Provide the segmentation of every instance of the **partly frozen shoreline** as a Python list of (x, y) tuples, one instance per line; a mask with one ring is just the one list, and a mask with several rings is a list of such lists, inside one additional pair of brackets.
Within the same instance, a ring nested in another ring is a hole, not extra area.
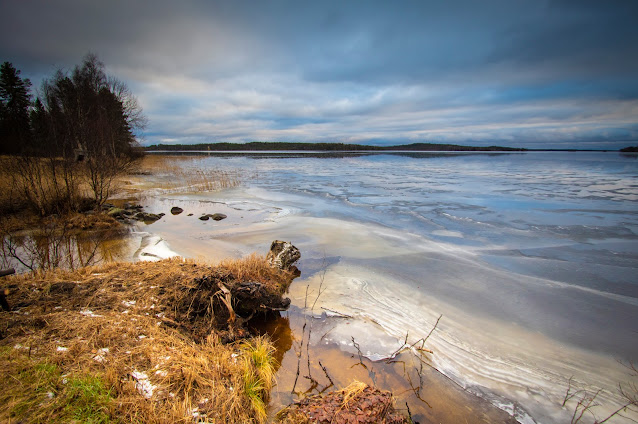
[[(375, 360), (390, 354), (403, 342), (406, 332), (413, 341), (427, 334), (440, 314), (444, 317), (428, 342), (435, 367), (466, 389), (515, 414), (521, 422), (564, 422), (570, 419), (575, 401), (561, 407), (571, 376), (574, 387), (594, 392), (601, 387), (597, 417), (603, 417), (619, 403), (618, 384), (628, 381), (627, 369), (618, 361), (638, 361), (638, 347), (635, 336), (638, 315), (635, 288), (636, 247), (635, 214), (630, 211), (634, 192), (619, 189), (630, 183), (629, 177), (608, 175), (596, 168), (592, 175), (580, 175), (581, 169), (561, 170), (560, 180), (553, 179), (554, 170), (505, 169), (496, 161), (496, 169), (485, 170), (473, 161), (461, 179), (439, 163), (428, 172), (426, 188), (418, 181), (422, 176), (421, 162), (406, 160), (408, 169), (398, 170), (394, 161), (385, 182), (362, 171), (324, 160), (318, 164), (322, 178), (302, 175), (299, 164), (291, 165), (297, 179), (288, 174), (275, 177), (281, 180), (211, 194), (169, 195), (154, 200), (150, 208), (172, 204), (196, 211), (195, 217), (167, 217), (147, 228), (167, 242), (170, 248), (185, 256), (216, 260), (265, 250), (273, 239), (291, 240), (302, 251), (302, 277), (291, 286), (292, 305), (303, 308), (306, 286), (315, 291), (321, 282), (326, 290), (318, 300), (314, 314), (330, 309), (354, 318), (338, 322), (323, 340), (352, 352), (353, 331), (363, 353)], [(217, 212), (216, 207), (230, 218), (216, 224), (197, 222), (197, 211)], [(487, 194), (477, 181), (484, 178), (498, 186)], [(295, 189), (273, 188), (278, 182), (296, 180)], [(269, 162), (265, 167), (269, 174), (280, 162)], [(384, 165), (363, 163), (364, 167)], [(512, 173), (512, 181), (502, 179)]]
[[(440, 325), (428, 341), (428, 348), (436, 352), (430, 358), (437, 369), (467, 390), (514, 414), (520, 422), (559, 422), (569, 419), (570, 411), (560, 406), (570, 377), (583, 386), (606, 389), (598, 399), (611, 410), (619, 400), (612, 395), (618, 382), (625, 377), (623, 368), (613, 358), (584, 351), (561, 343), (513, 324), (491, 319), (457, 307), (428, 293), (428, 280), (446, 278), (449, 284), (461, 284), (463, 290), (488, 290), (487, 280), (504, 280), (514, 277), (479, 261), (475, 254), (457, 246), (432, 241), (414, 234), (400, 233), (386, 227), (331, 218), (315, 218), (292, 212), (294, 208), (276, 208), (274, 202), (261, 204), (268, 214), (256, 214), (251, 221), (236, 225), (229, 223), (204, 225), (192, 234), (186, 236), (180, 228), (162, 232), (162, 222), (147, 227), (150, 232), (157, 229), (159, 234), (144, 234), (137, 254), (141, 260), (155, 260), (176, 255), (171, 246), (187, 242), (193, 251), (210, 258), (223, 255), (219, 250), (230, 249), (231, 255), (241, 256), (253, 251), (263, 251), (263, 245), (276, 238), (291, 240), (302, 250), (301, 268), (304, 273), (304, 262), (312, 262), (315, 267), (323, 254), (339, 258), (337, 262), (294, 283), (289, 294), (294, 304), (303, 308), (307, 284), (316, 292), (321, 277), (325, 290), (317, 302), (317, 310), (324, 308), (352, 316), (352, 320), (339, 320), (323, 342), (337, 345), (347, 352), (354, 353), (351, 338), (354, 334), (362, 352), (374, 361), (387, 357), (401, 345), (407, 333), (411, 342), (425, 336), (439, 315), (443, 315)], [(403, 265), (424, 267), (423, 283), (418, 283), (416, 275), (410, 275)], [(552, 282), (529, 278), (526, 284), (551, 286)], [(258, 206), (264, 199), (254, 198), (245, 200)], [(221, 201), (216, 207), (235, 208)], [(180, 199), (170, 200), (180, 207)], [(464, 281), (471, 275), (474, 281)], [(163, 223), (168, 230), (171, 223)]]

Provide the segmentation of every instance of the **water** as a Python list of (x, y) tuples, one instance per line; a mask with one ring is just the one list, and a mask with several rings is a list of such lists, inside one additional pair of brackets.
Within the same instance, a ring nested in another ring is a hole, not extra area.
[[(149, 192), (144, 202), (152, 212), (162, 212), (175, 205), (185, 208), (186, 214), (166, 217), (146, 229), (182, 255), (215, 259), (266, 250), (273, 239), (291, 240), (302, 251), (301, 276), (292, 286), (290, 295), (294, 306), (303, 307), (307, 285), (316, 294), (320, 283), (325, 290), (317, 301), (316, 312), (331, 310), (355, 317), (347, 322), (338, 321), (322, 341), (353, 352), (351, 337), (355, 336), (362, 352), (374, 360), (388, 356), (408, 337), (412, 342), (426, 335), (441, 314), (441, 322), (427, 343), (435, 367), (471, 392), (476, 393), (504, 409), (514, 411), (520, 422), (563, 422), (571, 418), (571, 409), (561, 407), (570, 376), (578, 389), (602, 389), (596, 414), (601, 418), (621, 402), (617, 383), (629, 381), (629, 372), (619, 361), (638, 363), (638, 161), (635, 156), (612, 153), (529, 152), (501, 154), (427, 153), (343, 155), (321, 154), (229, 154), (182, 159), (179, 166), (240, 173), (245, 176), (242, 186), (216, 193), (175, 193)], [(203, 213), (225, 212), (230, 218), (218, 223), (197, 221), (197, 215)]]

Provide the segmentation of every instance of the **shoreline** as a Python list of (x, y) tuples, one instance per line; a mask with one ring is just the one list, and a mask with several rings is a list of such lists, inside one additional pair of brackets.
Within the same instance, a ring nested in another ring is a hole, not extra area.
[[(171, 199), (172, 196), (160, 196), (149, 210), (155, 213), (164, 212), (174, 205), (184, 209), (180, 217), (193, 213), (189, 222), (198, 227), (198, 231), (205, 231), (207, 227), (223, 225), (223, 229), (216, 228), (212, 244), (221, 243), (222, 248), (212, 248), (204, 239), (205, 246), (198, 242), (198, 256), (191, 257), (202, 259), (202, 247), (207, 246), (205, 251), (220, 252), (211, 256), (206, 255), (206, 260), (213, 263), (229, 256), (238, 258), (260, 248), (258, 244), (242, 238), (248, 232), (266, 232), (258, 239), (265, 239), (278, 233), (277, 227), (282, 225), (280, 220), (291, 215), (285, 209), (268, 207), (264, 210), (255, 210), (254, 203), (245, 208), (231, 202), (232, 206), (217, 199), (203, 201), (191, 199)], [(430, 365), (428, 369), (441, 377), (429, 375), (428, 380), (432, 385), (427, 391), (436, 401), (442, 409), (433, 412), (428, 405), (412, 393), (400, 402), (411, 402), (410, 410), (415, 418), (421, 417), (435, 421), (452, 417), (479, 423), (473, 411), (481, 411), (481, 416), (490, 416), (493, 422), (509, 422), (515, 410), (498, 407), (483, 394), (467, 390), (456, 381)], [(376, 383), (367, 371), (363, 373), (339, 369), (345, 363), (353, 362), (350, 367), (358, 366), (352, 350), (336, 341), (321, 343), (319, 330), (315, 330), (314, 341), (304, 348), (305, 353), (313, 357), (325, 356), (322, 362), (334, 380), (339, 380), (344, 388), (353, 378), (371, 385)], [(302, 249), (301, 267), (303, 280), (293, 282), (290, 293), (296, 313), (284, 312), (290, 327), (301, 333), (302, 325), (309, 320), (323, 322), (320, 326), (330, 325), (337, 318), (324, 311), (303, 311), (303, 300), (295, 297), (296, 292), (303, 291), (308, 279), (322, 271), (318, 269), (305, 276), (308, 270), (304, 262), (307, 253)], [(145, 249), (152, 261), (167, 251), (171, 255), (184, 256), (184, 252), (171, 241), (171, 234), (184, 236), (186, 230), (183, 223), (176, 227), (165, 224), (163, 228), (167, 226), (173, 227), (168, 234), (159, 230), (164, 219), (143, 226), (149, 238), (160, 241), (163, 245), (160, 250)], [(379, 368), (380, 379), (387, 380), (391, 374), (393, 383), (380, 388), (394, 392), (399, 391), (405, 397), (410, 388), (405, 376), (400, 376), (403, 365), (386, 364), (368, 353), (363, 360), (372, 369)], [(217, 223), (199, 222), (196, 217), (207, 211), (212, 213), (212, 205), (228, 215), (228, 221), (224, 220)], [(291, 348), (282, 354), (294, 372), (296, 354), (295, 349)], [(284, 387), (282, 380), (286, 374), (289, 381), (291, 370), (282, 365), (278, 374), (278, 386)], [(278, 399), (293, 400), (287, 395), (289, 388), (276, 393)], [(414, 352), (401, 354), (400, 362), (405, 362), (407, 354), (413, 362), (416, 357)], [(436, 388), (440, 385), (446, 396), (438, 398)], [(322, 368), (315, 368), (312, 375), (324, 375)], [(240, 237), (230, 244), (223, 240)], [(466, 414), (458, 415), (461, 407), (466, 410)], [(390, 344), (396, 339), (388, 334)], [(279, 407), (289, 404), (280, 401)], [(167, 213), (163, 218), (171, 220)], [(353, 318), (355, 323), (362, 318)], [(388, 349), (395, 350), (397, 346), (393, 346)], [(220, 230), (223, 236), (218, 237)], [(288, 381), (288, 387), (293, 383)]]
[[(313, 249), (307, 250), (307, 248), (313, 244), (316, 237), (326, 237), (330, 232), (325, 227), (325, 223), (330, 222), (324, 218), (319, 219), (306, 216), (292, 215), (285, 211), (288, 208), (295, 207), (285, 204), (283, 208), (285, 216), (277, 218), (275, 210), (275, 217), (265, 218), (261, 221), (252, 223), (245, 221), (241, 224), (229, 226), (225, 228), (209, 228), (212, 232), (208, 234), (203, 241), (207, 243), (209, 239), (226, 247), (223, 250), (232, 251), (234, 255), (241, 256), (249, 251), (258, 249), (262, 240), (274, 237), (278, 238), (283, 234), (283, 239), (290, 239), (295, 243), (295, 235), (299, 233), (298, 223), (303, 222), (304, 234), (304, 238), (299, 241), (302, 247), (302, 268), (307, 265), (316, 272), (319, 268), (321, 261), (321, 252)], [(463, 370), (459, 371), (455, 371), (456, 367), (450, 368), (445, 367), (440, 367), (443, 371), (443, 375), (449, 376), (465, 393), (472, 393), (485, 399), (489, 399), (495, 407), (500, 406), (501, 410), (509, 411), (518, 415), (521, 422), (536, 422), (537, 418), (533, 418), (535, 413), (524, 412), (525, 408), (518, 404), (516, 397), (510, 397), (506, 394), (513, 393), (506, 389), (505, 396), (501, 394), (495, 397), (489, 389), (486, 391), (483, 385), (480, 381), (463, 384), (461, 382), (468, 381)], [(308, 282), (306, 277), (302, 276), (303, 280), (296, 282), (291, 288), (293, 299), (293, 303), (299, 306), (303, 306), (303, 293)], [(351, 248), (347, 246), (341, 246), (342, 251), (349, 255), (353, 252), (364, 257), (367, 256), (365, 244), (357, 243), (355, 239)], [(551, 379), (557, 383), (553, 386), (555, 390), (555, 396), (563, 396), (565, 388), (562, 386), (563, 380), (557, 382), (558, 374)], [(342, 232), (350, 234), (364, 234), (360, 231), (347, 227), (343, 227), (343, 222), (339, 221), (338, 226)], [(444, 343), (437, 342), (439, 352), (447, 353), (451, 346)], [(393, 334), (397, 331), (387, 328), (382, 330), (387, 335)], [(228, 193), (220, 197), (215, 197), (213, 203), (219, 204), (222, 197), (227, 197)], [(340, 312), (351, 313), (347, 310), (342, 310), (338, 307), (325, 306), (329, 308), (337, 310)], [(519, 390), (519, 387), (526, 387), (516, 383), (511, 390)], [(278, 201), (274, 199), (264, 204), (274, 205)], [(304, 263), (304, 259), (312, 259), (313, 263)], [(327, 240), (323, 239), (319, 243), (319, 245), (325, 245)], [(374, 315), (365, 314), (373, 321), (375, 320)], [(391, 337), (398, 341), (401, 336), (396, 335)], [(534, 396), (546, 396), (542, 391)], [(254, 199), (253, 202), (259, 203), (263, 200)], [(237, 199), (231, 194), (232, 203)], [(444, 326), (450, 324), (445, 322), (448, 319), (444, 317)], [(441, 358), (435, 355), (433, 359), (437, 360)], [(608, 401), (613, 404), (610, 398), (606, 398), (606, 402)], [(542, 412), (541, 415), (547, 417), (546, 412)], [(455, 344), (461, 343), (461, 340), (456, 340)], [(170, 245), (170, 236), (166, 238)], [(545, 345), (546, 341), (541, 341), (541, 345)], [(337, 296), (345, 296), (341, 292)], [(570, 413), (563, 409), (564, 414)], [(465, 355), (472, 354), (465, 351)], [(528, 378), (535, 378), (532, 374)], [(270, 206), (266, 208), (271, 212)], [(351, 355), (352, 351), (345, 353)], [(432, 307), (437, 310), (433, 303)], [(398, 239), (397, 243), (402, 243)], [(368, 254), (373, 254), (372, 250)], [(512, 380), (513, 384), (517, 380)], [(529, 387), (534, 387), (534, 383)], [(610, 366), (607, 363), (605, 367)], [(351, 223), (347, 225), (355, 225)], [(516, 340), (515, 336), (512, 340)], [(560, 412), (560, 408), (556, 409)]]
[[(538, 296), (587, 296), (597, 303), (616, 304), (620, 296), (546, 277), (517, 272), (518, 256), (499, 256), (497, 244), (471, 242), (462, 229), (467, 227), (472, 236), (474, 229), (468, 225), (424, 222), (423, 226), (436, 224), (435, 230), (423, 232), (412, 222), (406, 225), (385, 224), (384, 216), (366, 212), (374, 200), (367, 192), (334, 193), (329, 187), (324, 196), (317, 196), (316, 180), (308, 182), (295, 192), (272, 190), (271, 183), (210, 193), (204, 187), (202, 193), (182, 181), (189, 171), (205, 163), (169, 159), (167, 163), (184, 168), (167, 188), (163, 188), (164, 174), (142, 173), (130, 177), (129, 193), (119, 200), (140, 199), (150, 213), (167, 213), (152, 224), (138, 223), (121, 251), (141, 259), (156, 260), (179, 253), (185, 257), (214, 262), (229, 257), (239, 258), (264, 249), (272, 239), (290, 240), (302, 250), (302, 278), (289, 289), (296, 311), (289, 314), (289, 323), (299, 334), (301, 323), (314, 322), (313, 337), (320, 337), (316, 347), (306, 342), (304, 352), (337, 349), (321, 362), (341, 366), (351, 360), (351, 367), (363, 369), (357, 351), (373, 359), (388, 357), (409, 333), (412, 342), (425, 335), (439, 315), (444, 315), (441, 324), (428, 342), (432, 364), (464, 394), (484, 399), (517, 416), (521, 422), (562, 422), (573, 406), (559, 407), (568, 384), (580, 388), (595, 384), (606, 388), (599, 399), (603, 405), (614, 405), (614, 386), (625, 377), (615, 359), (599, 350), (559, 343), (560, 339), (503, 319), (496, 312), (514, 310), (516, 298), (499, 296), (515, 287), (531, 300)], [(327, 290), (306, 315), (307, 290), (315, 294), (324, 278)], [(362, 359), (379, 376), (389, 377), (385, 365)], [(218, 222), (198, 220), (199, 215), (222, 213), (228, 217)], [(172, 206), (181, 206), (185, 212), (175, 216), (168, 213)], [(318, 380), (324, 371), (320, 368), (313, 371), (312, 377)], [(164, 163), (164, 158), (152, 158), (152, 164)], [(552, 247), (553, 239), (538, 245)], [(349, 194), (365, 194), (354, 201)], [(517, 316), (527, 311), (518, 307)], [(366, 371), (362, 378), (371, 378)]]
[[(222, 225), (226, 228), (215, 230), (215, 235), (213, 240), (222, 244), (225, 248), (217, 249), (213, 249), (213, 251), (225, 250), (226, 254), (233, 252), (233, 257), (240, 257), (255, 249), (259, 251), (259, 243), (255, 244), (250, 238), (244, 240), (245, 234), (254, 232), (264, 233), (256, 237), (263, 239), (274, 236), (280, 232), (275, 229), (281, 225), (280, 219), (284, 219), (278, 214), (281, 213), (285, 216), (289, 216), (288, 212), (279, 210), (279, 211), (267, 208), (268, 213), (266, 215), (254, 210), (250, 210), (254, 215), (252, 221), (242, 210), (242, 219), (247, 220), (240, 224), (240, 223), (229, 221), (210, 225)], [(507, 413), (507, 406), (499, 408), (498, 406), (488, 400), (484, 393), (479, 393), (470, 391), (464, 388), (456, 381), (448, 376), (443, 372), (436, 370), (436, 372), (440, 374), (441, 378), (437, 378), (431, 377), (432, 381), (439, 381), (435, 384), (445, 384), (445, 381), (449, 381), (452, 385), (446, 391), (450, 405), (454, 405), (455, 408), (462, 404), (461, 399), (466, 403), (465, 408), (476, 408), (493, 417), (494, 419), (507, 421), (513, 412), (517, 412), (510, 408), (511, 413)], [(337, 349), (339, 352), (333, 352), (329, 354), (328, 362), (324, 363), (331, 374), (338, 373), (339, 371), (332, 370), (330, 363), (336, 370), (345, 362), (352, 361), (353, 355), (352, 346), (348, 347), (341, 344), (337, 341), (333, 341), (322, 346), (317, 339), (315, 342), (310, 344), (311, 357), (315, 351), (319, 352), (326, 350)], [(321, 272), (320, 268), (310, 272), (310, 275), (305, 275), (308, 271), (308, 262), (304, 263), (305, 253), (302, 248), (302, 258), (300, 267), (303, 273), (302, 276), (303, 280), (293, 282), (291, 289), (290, 295), (296, 308), (303, 308), (304, 300), (295, 295), (305, 291), (304, 287), (308, 283), (308, 279)], [(230, 212), (221, 207), (224, 203), (217, 200), (204, 202), (200, 204), (198, 208), (193, 209), (184, 204), (180, 204), (178, 200), (171, 200), (165, 198), (159, 202), (163, 205), (163, 210), (174, 204), (184, 209), (186, 214), (187, 211), (196, 212), (191, 218), (194, 224), (196, 221), (196, 216), (204, 211), (212, 204), (217, 205), (219, 210), (229, 214), (229, 219), (233, 218)], [(291, 328), (296, 326), (297, 330), (301, 329), (300, 321), (321, 319), (330, 321), (338, 318), (328, 316), (325, 312), (309, 311), (304, 319), (304, 312), (291, 314), (290, 324)], [(410, 407), (415, 416), (422, 415), (429, 415), (432, 419), (436, 419), (450, 415), (455, 415), (450, 411), (438, 411), (433, 415), (429, 410), (430, 408), (426, 406), (422, 408), (418, 404), (423, 402), (412, 395), (412, 401), (415, 404)], [(180, 234), (184, 235), (185, 228), (181, 225), (172, 229), (169, 234), (161, 232), (160, 236), (156, 235), (151, 237), (163, 240), (167, 243), (169, 249), (178, 255), (183, 253), (180, 249), (175, 247), (171, 240), (170, 234)], [(381, 388), (395, 392), (397, 388), (401, 391), (409, 390), (409, 386), (405, 387), (405, 381), (400, 383), (401, 378), (398, 377), (399, 370), (395, 369), (386, 365), (382, 365), (381, 368), (395, 375), (394, 380), (395, 387), (390, 386)], [(375, 355), (364, 354), (366, 362), (368, 360), (372, 367), (379, 366), (383, 361), (375, 361)], [(161, 220), (145, 227), (150, 234), (154, 234), (154, 227), (159, 230), (158, 224), (163, 225)], [(387, 333), (388, 341), (392, 345), (387, 348), (393, 352), (398, 346), (392, 343), (399, 341)], [(359, 379), (370, 384), (375, 383), (365, 374), (363, 375), (357, 375)], [(213, 261), (223, 259), (222, 257), (210, 257), (209, 255), (208, 259)], [(233, 239), (238, 236), (238, 240), (230, 243), (224, 240)], [(208, 223), (204, 223), (200, 226), (202, 231), (207, 227)], [(316, 375), (324, 372), (320, 369), (316, 369), (314, 373)], [(200, 260), (201, 258), (201, 248), (205, 245), (201, 245), (201, 239), (199, 244)], [(471, 413), (464, 417), (472, 422)], [(294, 349), (290, 349), (287, 355), (294, 355)], [(360, 322), (361, 318), (354, 318), (354, 322)], [(192, 206), (194, 201), (187, 201), (186, 203)], [(310, 265), (312, 269), (319, 264)], [(445, 398), (439, 401), (445, 404)], [(211, 247), (206, 243), (207, 249)], [(455, 388), (458, 392), (454, 395)], [(222, 235), (218, 237), (220, 230)], [(501, 413), (507, 414), (502, 417)], [(518, 414), (523, 411), (519, 409)], [(494, 408), (491, 412), (490, 413), (490, 408)], [(235, 209), (235, 213), (240, 212)], [(375, 322), (373, 318), (370, 322)], [(506, 403), (506, 405), (511, 405), (511, 403)], [(349, 374), (346, 370), (345, 375)], [(413, 355), (413, 352), (408, 355)]]

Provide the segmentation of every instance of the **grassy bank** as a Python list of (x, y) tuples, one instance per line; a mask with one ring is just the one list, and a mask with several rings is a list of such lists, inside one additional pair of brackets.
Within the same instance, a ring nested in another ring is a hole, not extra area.
[(8, 297), (13, 312), (1, 312), (0, 368), (5, 377), (0, 384), (0, 422), (132, 422), (149, 423), (190, 422), (203, 417), (213, 422), (264, 422), (275, 366), (270, 341), (261, 337), (225, 344), (220, 341), (228, 322), (228, 316), (216, 316), (213, 304), (216, 294), (209, 295), (210, 308), (203, 307), (198, 296), (202, 294), (201, 279), (216, 275), (228, 288), (245, 281), (262, 281), (271, 293), (281, 294), (290, 280), (267, 266), (264, 258), (253, 256), (247, 260), (228, 262), (216, 268), (182, 260), (167, 260), (155, 263), (116, 263), (70, 271), (60, 270), (8, 278), (1, 282), (11, 291)]

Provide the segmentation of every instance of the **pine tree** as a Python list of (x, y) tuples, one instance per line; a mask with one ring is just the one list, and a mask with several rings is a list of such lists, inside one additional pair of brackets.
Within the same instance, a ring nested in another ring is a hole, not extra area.
[(4, 62), (0, 67), (0, 154), (12, 154), (20, 152), (30, 144), (31, 139), (29, 113), (30, 101), (31, 97), (29, 91), (32, 83), (27, 79), (20, 78), (20, 71), (15, 68), (10, 62)]

